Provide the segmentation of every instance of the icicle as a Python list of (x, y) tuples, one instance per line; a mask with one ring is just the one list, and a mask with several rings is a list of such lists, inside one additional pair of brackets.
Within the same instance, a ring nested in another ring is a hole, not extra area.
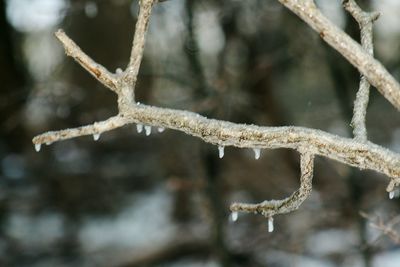
[(396, 187), (393, 191), (389, 192), (389, 199), (398, 198), (400, 194), (400, 190), (397, 188)]
[(268, 220), (268, 232), (270, 233), (274, 231), (274, 226), (273, 217), (269, 217)]
[(257, 161), (260, 157), (261, 153), (261, 149), (259, 148), (253, 148), (253, 150), (255, 154), (255, 158)]
[(151, 129), (152, 130), (151, 126), (144, 126), (145, 130), (146, 137), (147, 135), (148, 137), (151, 133)]
[(224, 156), (224, 146), (218, 146), (219, 154), (219, 158), (223, 158)]
[(117, 68), (116, 70), (116, 74), (118, 74), (118, 75), (123, 73), (123, 70), (121, 68)]
[(36, 152), (39, 152), (41, 149), (41, 144), (35, 144), (35, 148)]
[(158, 130), (159, 133), (161, 133), (165, 131), (165, 128), (163, 127), (159, 127)]
[(238, 212), (235, 211), (231, 213), (231, 220), (232, 222), (236, 222), (238, 219)]
[(143, 130), (143, 125), (141, 124), (137, 124), (136, 127), (138, 133), (141, 133)]
[(94, 141), (98, 141), (100, 138), (100, 134), (98, 133), (94, 134), (93, 133), (93, 137)]

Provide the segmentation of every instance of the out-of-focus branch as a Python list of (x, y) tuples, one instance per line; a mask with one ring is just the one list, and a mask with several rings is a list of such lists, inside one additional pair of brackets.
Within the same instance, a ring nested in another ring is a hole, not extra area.
[(364, 212), (360, 212), (360, 215), (364, 218), (368, 220), (369, 222), (370, 227), (374, 228), (380, 231), (381, 235), (373, 242), (375, 242), (381, 238), (381, 237), (386, 236), (390, 238), (395, 244), (400, 244), (400, 235), (397, 229), (393, 229), (400, 223), (400, 216), (397, 216), (391, 219), (387, 222), (386, 222), (381, 218), (379, 216), (375, 216), (369, 215), (370, 214)]
[[(363, 141), (367, 141), (366, 117), (369, 98), (370, 84), (365, 76), (362, 73), (359, 87), (354, 104), (352, 123), (354, 137), (358, 140)], [(373, 56), (373, 22), (377, 20), (380, 14), (376, 12), (369, 13), (362, 10), (357, 4), (354, 0), (344, 0), (343, 3), (344, 8), (352, 15), (359, 25), (360, 29), (361, 43), (362, 46), (366, 52)]]
[(365, 50), (355, 41), (323, 15), (312, 0), (277, 0), (291, 10), (308, 24), (313, 29), (318, 32), (322, 39), (324, 40), (341, 54), (367, 78), (369, 82), (379, 90), (379, 92), (399, 110), (400, 110), (400, 85), (394, 78), (385, 68), (385, 67)]

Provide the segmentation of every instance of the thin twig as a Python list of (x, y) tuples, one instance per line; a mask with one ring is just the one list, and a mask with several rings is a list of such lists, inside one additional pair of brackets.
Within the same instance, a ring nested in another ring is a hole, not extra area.
[[(360, 82), (359, 89), (356, 95), (356, 99), (354, 102), (353, 116), (352, 120), (353, 132), (355, 138), (360, 141), (367, 141), (366, 117), (368, 104), (369, 100), (370, 84), (365, 76), (361, 74), (361, 78)], [(352, 15), (359, 25), (360, 28), (361, 44), (364, 50), (373, 57), (373, 22), (378, 19), (380, 14), (376, 12), (369, 13), (362, 10), (357, 4), (354, 0), (344, 0), (343, 3), (344, 8)]]
[(300, 161), (301, 173), (300, 184), (300, 188), (296, 191), (290, 196), (284, 199), (280, 200), (270, 200), (262, 202), (258, 204), (253, 204), (235, 203), (231, 205), (230, 210), (233, 212), (245, 212), (261, 214), (266, 217), (270, 218), (278, 214), (290, 213), (291, 212), (298, 209), (301, 204), (306, 200), (311, 193), (312, 189), (312, 183), (314, 160), (314, 155), (308, 152), (300, 155), (301, 160)]
[(140, 67), (142, 61), (146, 37), (146, 35), (148, 28), (152, 9), (157, 0), (139, 0), (140, 8), (138, 19), (136, 24), (134, 37), (131, 51), (130, 60), (126, 70), (125, 70), (122, 81), (123, 82), (122, 89), (124, 99), (129, 98), (129, 102), (134, 102), (134, 91)]
[(60, 29), (55, 34), (58, 40), (64, 45), (65, 53), (73, 58), (85, 69), (93, 76), (104, 85), (116, 93), (118, 91), (117, 78), (114, 74), (110, 73), (106, 68), (101, 65), (97, 63), (82, 51), (78, 45), (66, 35), (64, 31)]
[(335, 49), (342, 55), (365, 76), (372, 85), (377, 88), (382, 95), (396, 108), (400, 111), (400, 85), (394, 78), (385, 68), (384, 66), (366, 51), (355, 41), (342, 30), (334, 24), (322, 14), (315, 4), (313, 0), (277, 0), (291, 10), (308, 24), (313, 29), (331, 46)]

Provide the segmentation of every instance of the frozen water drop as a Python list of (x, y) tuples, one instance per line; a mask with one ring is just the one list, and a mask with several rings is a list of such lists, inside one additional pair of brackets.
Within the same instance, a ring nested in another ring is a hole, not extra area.
[(51, 142), (46, 142), (46, 145), (49, 146), (53, 143)]
[(137, 124), (136, 127), (138, 133), (141, 133), (143, 130), (143, 125), (141, 124)]
[(93, 137), (94, 141), (98, 141), (100, 138), (100, 134), (98, 133), (94, 134), (93, 133)]
[(117, 68), (116, 70), (116, 74), (118, 74), (118, 75), (123, 73), (123, 70), (121, 68)]
[(138, 102), (137, 101), (136, 105), (140, 105), (142, 103)]
[(41, 149), (41, 144), (35, 144), (35, 148), (36, 152), (39, 152)]
[(395, 196), (395, 191), (391, 191), (390, 193), (389, 191), (389, 199), (393, 199)]
[(223, 158), (224, 156), (224, 146), (218, 146), (219, 154), (219, 158)]
[(254, 154), (255, 154), (255, 158), (257, 161), (260, 157), (261, 153), (261, 149), (259, 148), (253, 148)]
[(236, 222), (238, 219), (238, 212), (235, 211), (231, 213), (231, 220), (232, 222)]
[(268, 220), (268, 232), (270, 233), (274, 231), (274, 224), (273, 217), (269, 217)]
[(165, 128), (163, 127), (159, 127), (158, 130), (159, 133), (161, 133), (165, 131)]
[(150, 135), (152, 130), (151, 126), (145, 126), (144, 129), (145, 127), (145, 132), (146, 136), (149, 136)]

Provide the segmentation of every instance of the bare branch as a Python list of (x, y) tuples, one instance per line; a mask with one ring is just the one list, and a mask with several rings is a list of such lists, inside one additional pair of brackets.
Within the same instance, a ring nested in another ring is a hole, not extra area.
[(318, 32), (322, 39), (324, 40), (341, 54), (366, 77), (371, 84), (379, 90), (379, 92), (399, 110), (400, 110), (400, 84), (396, 81), (379, 61), (378, 61), (366, 51), (355, 41), (323, 15), (316, 6), (313, 0), (277, 0), (291, 10), (308, 24), (313, 29)]
[(65, 47), (66, 52), (70, 55), (101, 82), (118, 94), (118, 102), (119, 114), (105, 121), (73, 129), (45, 133), (34, 138), (33, 142), (38, 150), (41, 145), (86, 135), (94, 135), (94, 140), (98, 139), (100, 134), (132, 123), (145, 124), (148, 130), (150, 126), (174, 129), (199, 138), (220, 148), (231, 146), (242, 148), (262, 149), (290, 148), (299, 151), (301, 155), (301, 178), (299, 190), (286, 199), (266, 201), (256, 205), (236, 204), (231, 206), (232, 211), (255, 211), (269, 217), (271, 225), (273, 215), (292, 211), (298, 208), (311, 192), (314, 155), (320, 155), (362, 169), (376, 170), (392, 178), (386, 190), (393, 196), (394, 188), (400, 184), (400, 155), (366, 140), (365, 115), (368, 99), (369, 80), (396, 108), (400, 109), (400, 86), (381, 64), (372, 57), (372, 21), (377, 18), (376, 13), (368, 14), (357, 8), (352, 0), (345, 1), (354, 17), (362, 23), (363, 48), (321, 14), (312, 0), (278, 0), (303, 19), (315, 30), (320, 33), (321, 37), (342, 54), (366, 76), (360, 83), (360, 92), (355, 105), (356, 120), (355, 139), (344, 138), (318, 130), (299, 127), (263, 127), (209, 119), (192, 112), (155, 107), (134, 103), (134, 90), (143, 54), (146, 34), (152, 9), (157, 0), (140, 0), (141, 6), (129, 63), (126, 71), (114, 75), (88, 57), (78, 46), (61, 31), (56, 34)]
[[(354, 104), (353, 116), (352, 121), (353, 131), (355, 138), (361, 141), (367, 141), (366, 116), (369, 99), (370, 84), (365, 76), (361, 74), (361, 78), (359, 87)], [(357, 4), (354, 0), (344, 0), (343, 3), (344, 8), (353, 16), (359, 25), (360, 29), (361, 40), (361, 44), (364, 50), (372, 56), (373, 56), (373, 22), (378, 19), (380, 14), (376, 12), (370, 13), (364, 12)]]
[(76, 128), (66, 129), (59, 131), (51, 131), (40, 135), (33, 138), (33, 143), (38, 145), (45, 144), (51, 144), (58, 141), (70, 139), (77, 137), (89, 135), (99, 135), (103, 133), (114, 129), (119, 128), (125, 125), (127, 121), (123, 117), (118, 115), (110, 118), (104, 121), (98, 122), (93, 123), (93, 124)]
[(378, 229), (381, 233), (381, 235), (376, 238), (375, 241), (374, 241), (370, 243), (374, 243), (378, 241), (381, 237), (386, 236), (390, 238), (394, 243), (399, 244), (400, 244), (400, 236), (399, 232), (395, 229), (394, 229), (400, 222), (400, 216), (398, 216), (394, 217), (387, 222), (386, 222), (381, 218), (378, 216), (373, 216), (361, 211), (360, 214), (361, 216), (369, 221), (369, 225), (373, 228)]
[(117, 78), (114, 74), (111, 73), (105, 68), (101, 65), (97, 63), (82, 51), (76, 43), (67, 36), (64, 31), (60, 29), (54, 34), (63, 45), (67, 55), (73, 58), (85, 69), (93, 76), (104, 85), (116, 93), (118, 91)]
[(125, 87), (127, 91), (124, 97), (132, 97), (132, 102), (134, 98), (134, 90), (143, 55), (146, 33), (148, 29), (151, 13), (153, 6), (157, 1), (155, 0), (139, 0), (140, 8), (138, 19), (136, 24), (135, 31), (129, 63), (126, 70), (124, 74), (123, 82)]
[(231, 205), (230, 210), (233, 212), (245, 212), (261, 214), (269, 218), (273, 217), (274, 215), (288, 213), (298, 209), (300, 205), (304, 202), (311, 193), (312, 189), (312, 183), (314, 160), (314, 155), (307, 152), (300, 155), (301, 159), (300, 164), (301, 169), (300, 188), (296, 191), (290, 196), (284, 199), (280, 200), (270, 200), (262, 202), (258, 204), (253, 204), (235, 203)]
[[(233, 146), (243, 148), (263, 148), (274, 149), (278, 148), (305, 149), (314, 154), (324, 156), (361, 169), (369, 169), (384, 173), (391, 177), (400, 177), (400, 155), (372, 143), (358, 142), (352, 139), (341, 137), (318, 130), (299, 127), (263, 127), (251, 125), (233, 123), (219, 120), (209, 119), (192, 112), (161, 108), (140, 104), (121, 107), (118, 122), (119, 127), (126, 124), (135, 123), (178, 130), (190, 135), (198, 137), (209, 143), (220, 146)], [(70, 136), (67, 129), (60, 134), (56, 132), (45, 133), (46, 137), (40, 136), (34, 138), (33, 143), (39, 144), (58, 141), (77, 137), (79, 132), (73, 131)], [(98, 131), (85, 131), (80, 135), (92, 135)], [(118, 127), (113, 126), (109, 128), (103, 127), (101, 133)]]

